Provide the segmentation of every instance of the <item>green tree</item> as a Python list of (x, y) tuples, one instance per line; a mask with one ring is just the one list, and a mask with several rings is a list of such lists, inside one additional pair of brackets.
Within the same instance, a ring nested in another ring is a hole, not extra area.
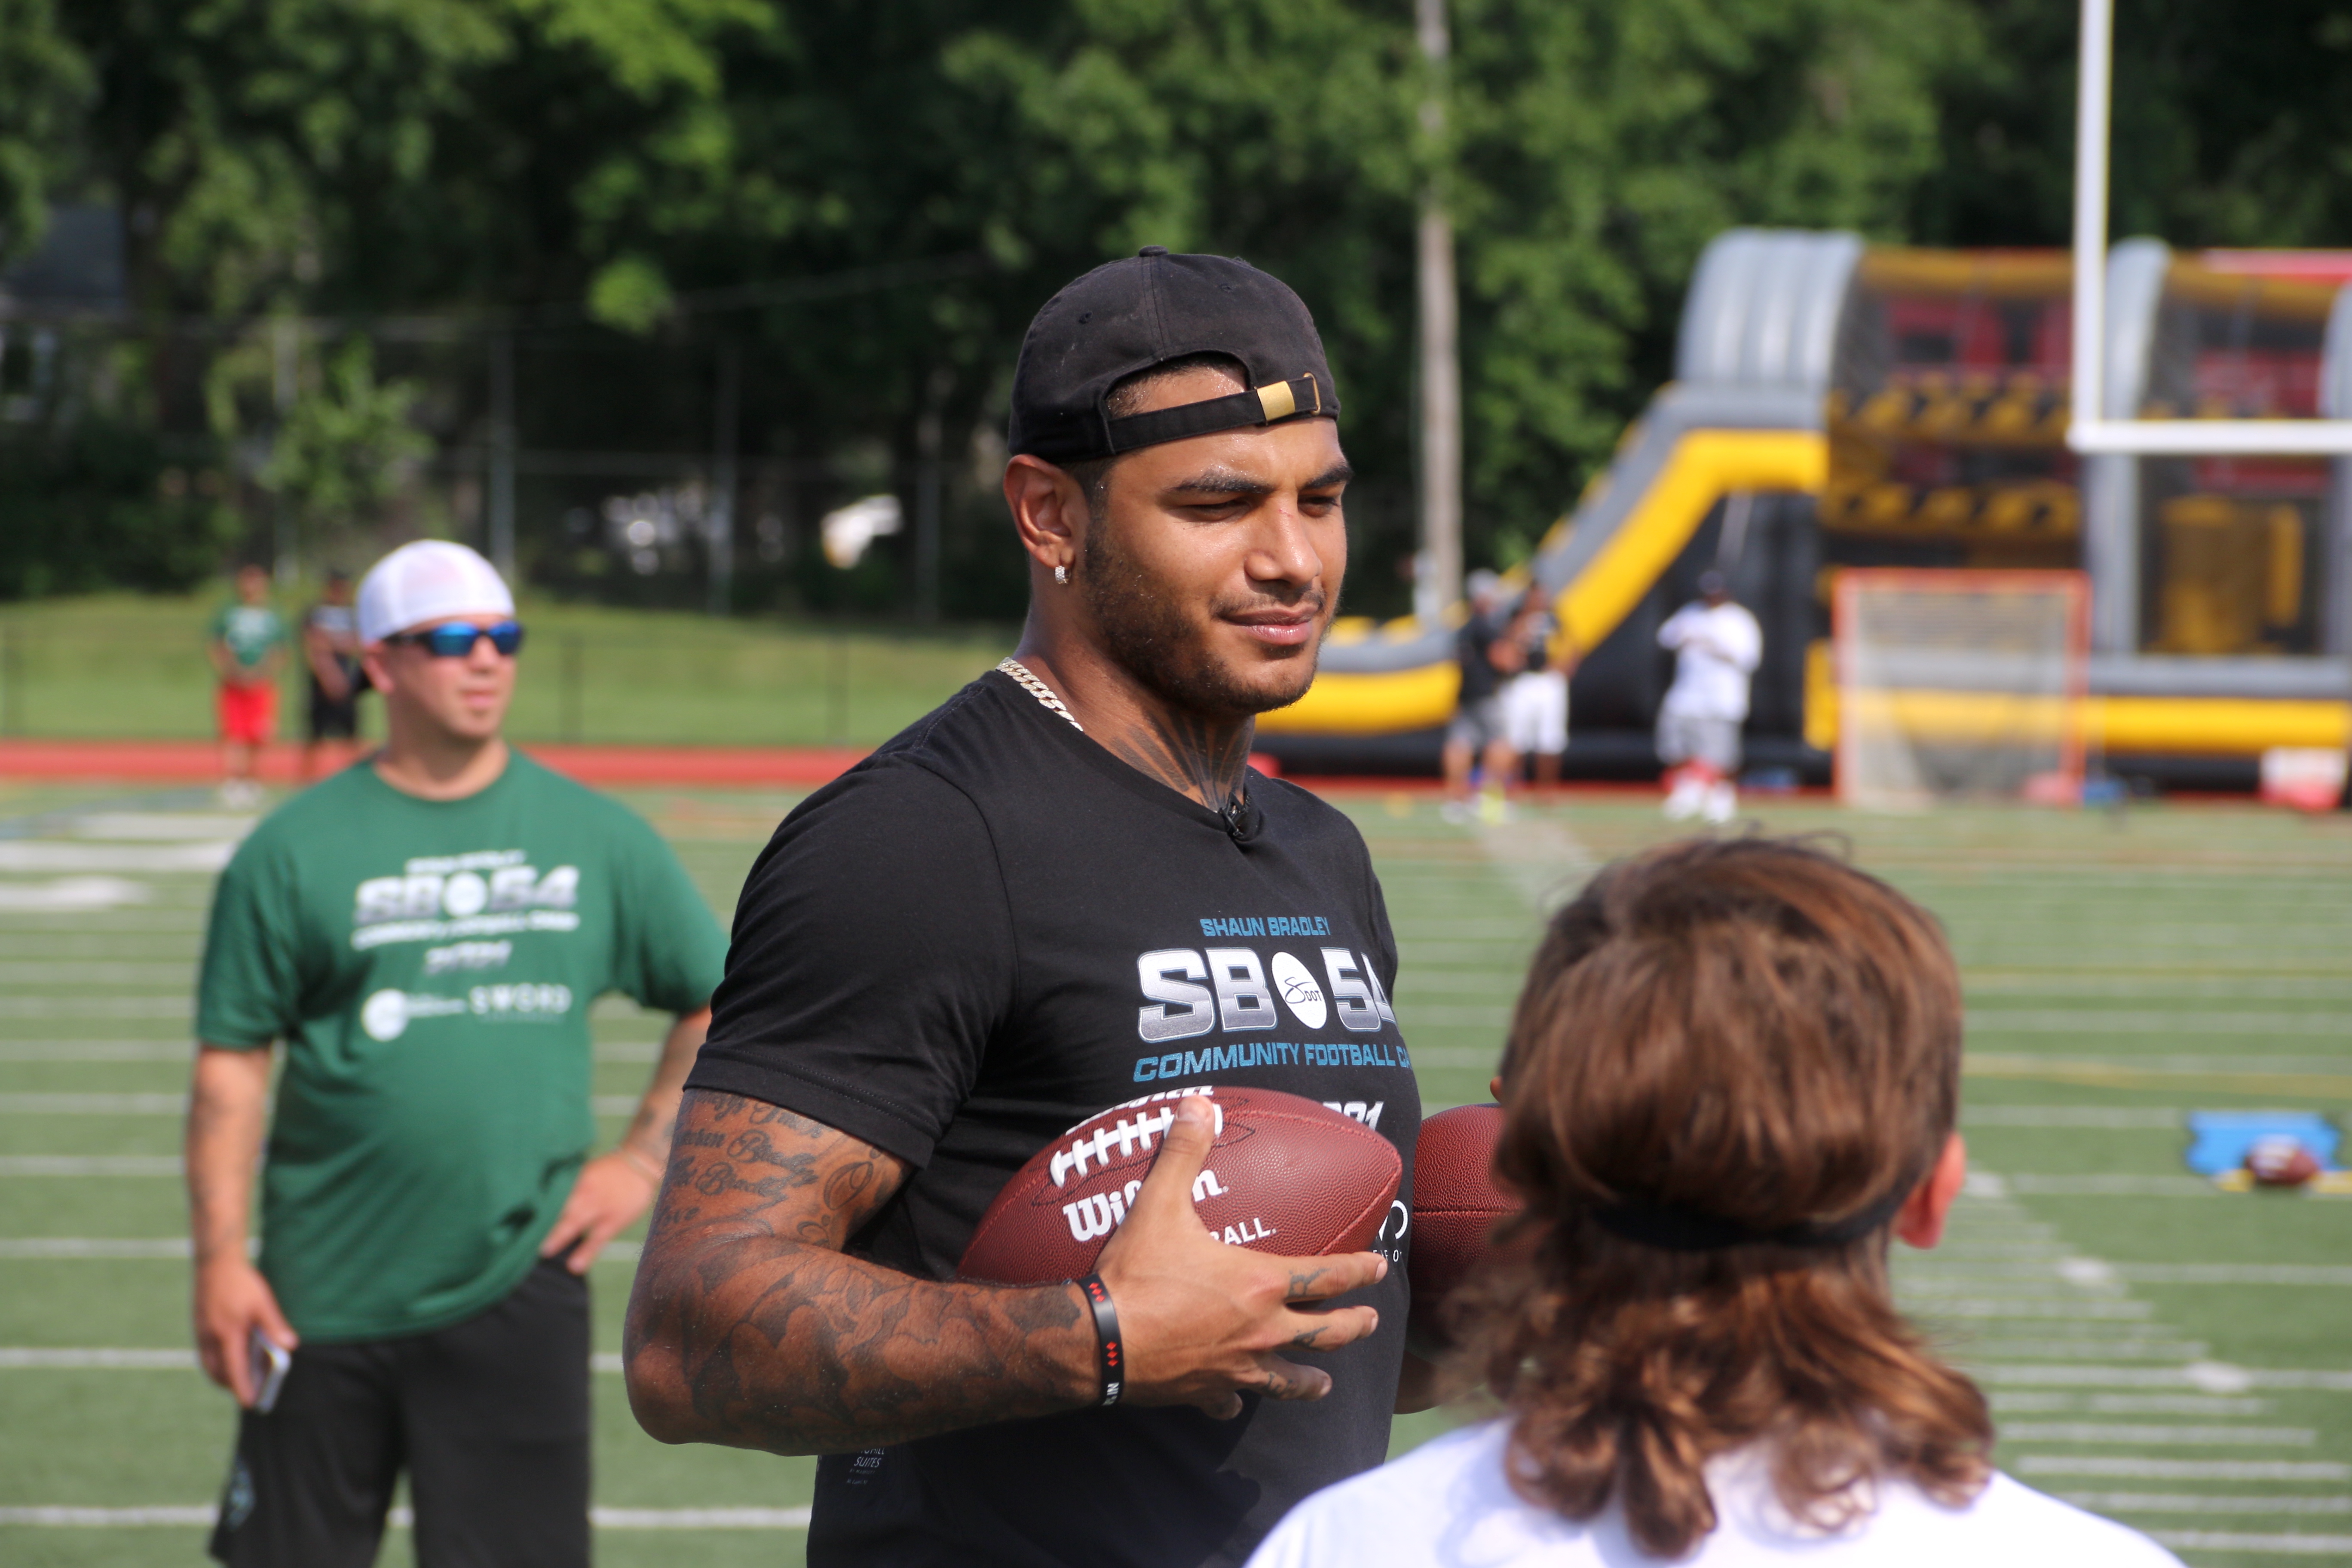
[(411, 422), (410, 413), (422, 390), (413, 381), (377, 381), (372, 342), (355, 335), (323, 356), (317, 383), (296, 399), (275, 435), (269, 458), (258, 473), (259, 483), (293, 511), (299, 531), (312, 540), (327, 527), (364, 521), (402, 489), (404, 467), (429, 455), (433, 443)]
[(51, 196), (73, 176), (79, 116), (89, 98), (93, 79), (87, 60), (59, 26), (54, 0), (0, 0), (0, 258), (21, 254), (37, 243), (45, 229)]
[[(436, 378), (407, 416), (453, 446), (483, 442), (488, 334), (520, 344), (527, 445), (707, 452), (717, 344), (742, 347), (744, 454), (813, 473), (905, 476), (933, 418), (951, 459), (1003, 418), (1010, 364), (1035, 305), (1076, 272), (1150, 242), (1245, 255), (1296, 284), (1318, 315), (1341, 383), (1356, 461), (1359, 605), (1401, 603), (1387, 566), (1411, 544), (1414, 218), (1417, 193), (1441, 179), (1459, 235), (1472, 555), (1522, 547), (1567, 506), (1667, 368), (1683, 291), (1704, 243), (1734, 223), (1854, 227), (1877, 239), (1968, 244), (2057, 243), (2065, 237), (2074, 72), (2072, 6), (2048, 0), (1454, 0), (1448, 136), (1433, 149), (1415, 128), (1423, 79), (1406, 0), (0, 0), (0, 220), (16, 237), (57, 194), (117, 202), (128, 215), (157, 422), (204, 433), (191, 359), (245, 353), (258, 323), (284, 312), (347, 323), (422, 310), (472, 320), (438, 358), (403, 347), (400, 372)], [(2344, 243), (2352, 233), (2348, 0), (2119, 0), (2116, 226), (2182, 243)], [(950, 548), (959, 591), (1018, 598), (983, 486), (956, 489), (972, 528)]]

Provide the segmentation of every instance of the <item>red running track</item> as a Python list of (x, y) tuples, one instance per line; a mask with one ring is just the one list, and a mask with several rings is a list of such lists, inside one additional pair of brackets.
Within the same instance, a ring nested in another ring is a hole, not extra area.
[[(614, 746), (550, 743), (523, 747), (534, 759), (584, 784), (604, 787), (809, 787), (831, 781), (867, 754), (857, 749)], [(21, 740), (0, 742), (0, 778), (67, 782), (211, 784), (224, 777), (220, 748), (211, 742)], [(264, 750), (258, 773), (266, 783), (288, 786), (300, 780), (300, 747), (284, 742)], [(358, 753), (357, 748), (323, 748), (320, 771), (330, 771)]]
[[(868, 754), (856, 748), (640, 746), (534, 743), (520, 748), (542, 763), (583, 784), (600, 787), (809, 788), (832, 781)], [(0, 778), (59, 782), (169, 784), (213, 784), (224, 778), (220, 749), (215, 742), (196, 741), (0, 740)], [(284, 786), (300, 783), (301, 748), (282, 742), (264, 749), (257, 773), (265, 783)], [(320, 773), (331, 772), (361, 754), (364, 747), (330, 745), (321, 749)], [(1253, 755), (1252, 763), (1270, 777), (1279, 773), (1271, 756)]]

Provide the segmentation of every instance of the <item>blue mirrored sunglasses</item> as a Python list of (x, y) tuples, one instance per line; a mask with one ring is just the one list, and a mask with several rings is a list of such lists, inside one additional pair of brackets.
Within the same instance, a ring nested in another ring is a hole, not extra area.
[(385, 637), (386, 643), (421, 646), (435, 657), (461, 658), (470, 656), (478, 639), (487, 637), (499, 654), (511, 656), (518, 652), (523, 642), (525, 629), (518, 620), (509, 619), (484, 626), (467, 622), (452, 622), (425, 630), (400, 633)]

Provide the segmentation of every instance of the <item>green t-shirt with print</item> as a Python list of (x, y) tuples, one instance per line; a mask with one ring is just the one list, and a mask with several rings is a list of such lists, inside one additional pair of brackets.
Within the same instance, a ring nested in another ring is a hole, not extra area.
[(266, 605), (252, 605), (238, 602), (225, 605), (214, 617), (210, 637), (226, 647), (234, 661), (242, 670), (257, 669), (271, 650), (286, 641), (286, 628), (277, 611)]
[(241, 1049), (287, 1042), (263, 1178), (261, 1267), (296, 1331), (317, 1341), (371, 1340), (426, 1331), (468, 1318), (501, 1300), (529, 1270), (593, 1141), (588, 1008), (600, 993), (618, 989), (649, 1007), (682, 1013), (706, 1005), (722, 974), (726, 938), (673, 853), (635, 813), (515, 753), (496, 783), (462, 801), (427, 802), (393, 789), (362, 763), (294, 798), (257, 826), (226, 867), (215, 893), (201, 974), (196, 1032), (206, 1044)]

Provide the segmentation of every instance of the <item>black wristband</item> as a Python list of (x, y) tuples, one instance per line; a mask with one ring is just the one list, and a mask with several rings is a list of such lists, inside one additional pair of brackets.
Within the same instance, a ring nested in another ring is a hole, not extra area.
[(1114, 1406), (1120, 1398), (1124, 1379), (1124, 1353), (1117, 1312), (1106, 1286), (1098, 1275), (1089, 1275), (1076, 1281), (1091, 1307), (1098, 1340), (1099, 1407)]

